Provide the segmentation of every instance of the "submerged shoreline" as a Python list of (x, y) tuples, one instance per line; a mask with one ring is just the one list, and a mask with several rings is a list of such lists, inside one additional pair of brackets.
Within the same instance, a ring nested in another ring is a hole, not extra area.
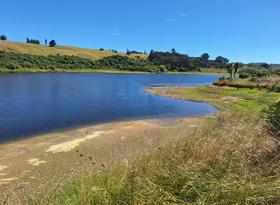
[[(189, 102), (202, 103), (208, 104), (212, 106), (216, 109), (217, 109), (215, 112), (202, 115), (188, 116), (176, 116), (170, 117), (166, 116), (160, 117), (143, 117), (127, 119), (121, 119), (112, 121), (96, 123), (90, 123), (82, 125), (78, 125), (69, 127), (62, 128), (36, 134), (23, 136), (13, 139), (2, 141), (0, 139), (0, 151), (2, 146), (8, 146), (12, 144), (19, 144), (31, 141), (42, 138), (42, 141), (45, 136), (55, 135), (59, 133), (63, 133), (72, 132), (76, 130), (80, 130), (87, 129), (95, 127), (112, 126), (115, 124), (122, 123), (131, 123), (141, 121), (147, 121), (152, 122), (156, 124), (163, 125), (170, 125), (179, 123), (181, 120), (188, 119), (198, 119), (210, 116), (215, 114), (219, 112), (219, 108), (209, 103), (197, 100), (191, 100), (190, 98)], [(156, 94), (157, 93), (152, 91), (154, 87), (150, 87), (144, 91), (148, 93), (149, 94), (156, 95), (160, 97), (169, 97), (164, 95)], [(168, 87), (166, 86), (162, 86), (160, 87), (156, 87), (159, 88)], [(175, 100), (181, 100), (185, 101), (185, 100), (178, 98)], [(0, 160), (1, 158), (1, 150), (0, 152)]]
[[(112, 127), (118, 124), (127, 124), (140, 122), (144, 121), (151, 122), (158, 125), (163, 126), (173, 125), (176, 124), (180, 123), (181, 120), (192, 119), (198, 119), (206, 117), (212, 115), (203, 115), (199, 116), (182, 117), (150, 118), (141, 118), (126, 120), (118, 120), (110, 122), (103, 122), (95, 124), (91, 124), (79, 125), (72, 127), (58, 129), (43, 133), (34, 134), (34, 135), (23, 136), (17, 139), (13, 139), (1, 142), (0, 143), (0, 150), (4, 147), (12, 146), (18, 144), (33, 144), (33, 142), (48, 140), (49, 136), (66, 133), (70, 132), (74, 132), (80, 130), (85, 130), (93, 128), (102, 127)], [(0, 152), (0, 161), (1, 159), (1, 150)], [(193, 101), (196, 102), (200, 102), (198, 101)]]

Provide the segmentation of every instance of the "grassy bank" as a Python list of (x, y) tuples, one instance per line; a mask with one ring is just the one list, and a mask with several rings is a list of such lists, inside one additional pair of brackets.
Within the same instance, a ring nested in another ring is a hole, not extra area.
[(157, 74), (155, 73), (150, 72), (132, 71), (119, 70), (103, 69), (75, 69), (67, 70), (63, 69), (49, 70), (33, 69), (25, 68), (21, 68), (14, 70), (9, 70), (4, 68), (0, 68), (0, 73), (103, 73), (128, 74)]
[(184, 139), (167, 147), (159, 149), (157, 153), (140, 159), (131, 164), (114, 170), (102, 172), (92, 176), (82, 176), (80, 180), (76, 181), (60, 190), (46, 194), (37, 200), (33, 200), (30, 204), (280, 204), (280, 147), (279, 142), (267, 134), (263, 129), (262, 122), (258, 116), (260, 111), (269, 104), (279, 99), (280, 94), (248, 89), (224, 88), (204, 86), (197, 88), (153, 88), (151, 92), (171, 97), (209, 102), (226, 111), (213, 118), (207, 118), (192, 132), (187, 134)]
[(167, 72), (161, 73), (151, 72), (131, 71), (112, 69), (70, 69), (72, 70), (64, 69), (54, 69), (56, 70), (46, 69), (42, 70), (42, 69), (19, 68), (14, 70), (12, 70), (5, 68), (0, 68), (0, 73), (60, 73), (58, 72), (67, 73), (104, 73), (123, 74), (176, 74), (188, 74), (207, 75), (216, 75), (227, 76), (227, 73), (221, 72), (219, 72), (215, 70), (210, 70), (212, 71), (202, 69), (201, 72)]
[(151, 93), (169, 97), (186, 100), (200, 101), (210, 103), (222, 110), (228, 110), (232, 112), (242, 111), (249, 111), (254, 113), (258, 113), (268, 105), (272, 104), (276, 100), (280, 98), (279, 93), (274, 92), (270, 92), (266, 90), (262, 90), (245, 88), (241, 89), (237, 88), (226, 87), (210, 86), (201, 86), (199, 87), (184, 88), (182, 87), (160, 87), (150, 88)]

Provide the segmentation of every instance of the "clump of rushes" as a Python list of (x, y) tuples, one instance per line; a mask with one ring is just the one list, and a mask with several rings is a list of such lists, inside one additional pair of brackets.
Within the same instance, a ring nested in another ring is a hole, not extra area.
[(280, 175), (280, 145), (276, 139), (267, 134), (258, 118), (247, 113), (240, 114), (222, 113), (215, 119), (207, 119), (205, 124), (192, 132), (179, 142), (161, 149), (156, 153), (138, 161), (131, 165), (85, 178), (65, 187), (62, 191), (48, 195), (39, 200), (35, 204), (149, 204), (280, 204), (280, 191), (279, 187)]
[(280, 101), (278, 101), (270, 106), (266, 111), (265, 109), (265, 116), (266, 122), (265, 126), (270, 133), (274, 136), (278, 138), (280, 137)]

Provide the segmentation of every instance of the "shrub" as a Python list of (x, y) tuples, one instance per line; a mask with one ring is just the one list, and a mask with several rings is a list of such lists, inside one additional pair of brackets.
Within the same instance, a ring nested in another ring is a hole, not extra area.
[(244, 68), (238, 73), (242, 73), (245, 74), (245, 73), (249, 75), (250, 76), (257, 76), (258, 72), (260, 72), (260, 69), (258, 68)]
[(257, 80), (257, 78), (256, 77), (252, 77), (252, 79), (251, 77), (249, 81), (252, 82), (256, 82)]
[[(99, 68), (108, 69), (113, 69), (133, 71), (140, 71), (159, 72), (156, 66), (149, 62), (135, 59), (124, 56), (117, 55), (106, 57), (102, 59), (94, 61), (90, 59), (82, 58), (76, 56), (72, 56), (54, 55), (44, 56), (25, 54), (6, 52), (0, 52), (0, 68), (6, 68), (12, 70), (19, 68), (42, 69), (50, 69), (54, 70), (59, 69), (101, 69)], [(162, 66), (160, 72), (164, 72), (166, 70)]]
[(280, 101), (278, 101), (270, 106), (265, 112), (266, 125), (265, 125), (267, 129), (272, 135), (276, 137), (280, 137)]
[(256, 76), (260, 78), (261, 77), (263, 77), (269, 75), (269, 72), (264, 70), (261, 70), (257, 72)]
[(10, 70), (14, 70), (20, 67), (15, 64), (11, 63), (7, 65), (6, 68)]
[(0, 40), (5, 41), (7, 40), (7, 36), (3, 35), (1, 35), (0, 38)]
[(280, 69), (278, 68), (279, 69), (274, 69), (272, 72), (272, 74), (276, 75), (280, 75)]
[(241, 75), (242, 73), (242, 75), (246, 74), (250, 77), (255, 77), (259, 78), (272, 75), (280, 75), (280, 69), (275, 68), (273, 69), (256, 68), (246, 68), (242, 69), (239, 73)]
[(248, 78), (251, 76), (247, 73), (240, 73), (239, 76), (239, 78), (243, 79)]
[(56, 45), (56, 41), (55, 40), (51, 40), (49, 44), (50, 47), (55, 47)]
[(35, 39), (31, 39), (27, 38), (26, 41), (26, 43), (35, 44), (40, 45), (40, 41)]

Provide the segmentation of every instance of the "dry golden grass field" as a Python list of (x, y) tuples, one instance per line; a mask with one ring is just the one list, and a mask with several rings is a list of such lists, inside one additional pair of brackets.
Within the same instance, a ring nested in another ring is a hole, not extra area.
[[(0, 41), (0, 51), (14, 52), (19, 53), (24, 53), (36, 55), (58, 55), (56, 54), (63, 55), (68, 55), (72, 56), (72, 55), (84, 58), (88, 58), (94, 60), (102, 59), (102, 58), (115, 55), (127, 55), (124, 53), (120, 53), (122, 52), (117, 53), (111, 52), (113, 51), (105, 50), (103, 51), (95, 49), (91, 49), (75, 47), (67, 46), (61, 46), (51, 47), (40, 45), (31, 44), (14, 42), (6, 41)], [(135, 57), (139, 56), (141, 58), (146, 58), (146, 55), (142, 54), (132, 54), (134, 55), (130, 55), (130, 57)]]

